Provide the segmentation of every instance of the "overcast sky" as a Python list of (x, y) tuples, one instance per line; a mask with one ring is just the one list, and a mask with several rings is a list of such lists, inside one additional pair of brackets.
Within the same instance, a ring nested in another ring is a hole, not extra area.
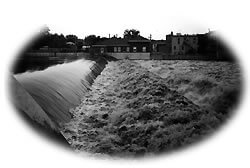
[(135, 29), (139, 30), (141, 35), (147, 38), (148, 38), (151, 33), (153, 39), (164, 39), (166, 34), (170, 34), (171, 30), (175, 33), (190, 34), (204, 33), (208, 32), (209, 28), (199, 26), (195, 25), (187, 25), (179, 24), (168, 22), (168, 26), (161, 23), (153, 23), (157, 25), (156, 27), (152, 27), (148, 26), (145, 24), (138, 22), (136, 25), (127, 23), (120, 25), (119, 24), (110, 26), (108, 25), (99, 26), (93, 25), (88, 25), (78, 26), (71, 28), (68, 29), (63, 27), (56, 26), (47, 24), (47, 25), (50, 29), (52, 33), (64, 34), (65, 35), (70, 34), (74, 34), (78, 36), (79, 38), (83, 38), (88, 35), (94, 34), (98, 36), (104, 37), (108, 37), (110, 33), (111, 37), (112, 36), (117, 34), (121, 38), (125, 29)]
[(106, 24), (103, 23), (97, 24), (88, 23), (76, 24), (76, 26), (72, 26), (72, 27), (49, 24), (46, 25), (50, 28), (50, 29), (52, 33), (62, 33), (65, 35), (70, 34), (74, 34), (78, 36), (79, 38), (83, 38), (88, 35), (93, 34), (104, 37), (108, 37), (109, 33), (112, 36), (116, 34), (118, 34), (118, 36), (122, 36), (125, 29), (131, 29), (133, 28), (139, 30), (142, 36), (148, 38), (151, 34), (153, 39), (164, 39), (166, 34), (170, 34), (171, 30), (175, 33), (190, 34), (204, 33), (208, 32), (208, 29), (212, 29), (207, 27), (203, 27), (200, 25), (190, 23), (190, 24), (179, 23), (175, 21), (171, 20), (171, 18), (169, 18), (164, 21), (162, 21), (166, 19), (159, 20), (154, 20), (152, 24), (155, 26), (152, 26), (148, 23), (142, 22), (144, 21), (139, 21), (135, 23), (129, 23), (134, 21), (132, 20), (124, 20), (124, 22), (115, 22), (111, 25), (110, 21), (111, 23), (112, 17), (111, 20), (106, 22), (108, 23)]
[[(175, 33), (179, 32), (183, 34), (192, 34), (208, 32), (208, 29), (214, 30), (216, 28), (197, 22), (197, 17), (194, 17), (196, 14), (199, 20), (202, 13), (198, 14), (201, 9), (197, 8), (190, 8), (190, 10), (186, 10), (185, 1), (181, 4), (176, 1), (176, 3), (163, 3), (163, 1), (152, 1), (128, 0), (124, 1), (112, 0), (92, 0), (90, 1), (85, 1), (84, 5), (73, 5), (68, 7), (72, 10), (68, 10), (60, 11), (60, 7), (59, 5), (57, 11), (63, 19), (59, 20), (55, 23), (46, 23), (51, 30), (52, 33), (74, 34), (81, 38), (83, 38), (88, 35), (93, 34), (108, 37), (109, 34), (113, 35), (118, 33), (118, 36), (122, 36), (125, 29), (132, 29), (130, 28), (138, 29), (141, 33), (141, 35), (148, 38), (152, 34), (152, 39), (164, 39), (166, 34), (168, 34), (172, 31)], [(183, 12), (184, 10), (189, 12)]]

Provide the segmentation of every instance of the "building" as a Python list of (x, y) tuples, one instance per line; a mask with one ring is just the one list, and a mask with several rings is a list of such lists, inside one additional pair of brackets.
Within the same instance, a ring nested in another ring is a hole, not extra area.
[(198, 36), (196, 35), (182, 35), (179, 33), (178, 33), (175, 35), (174, 36), (172, 31), (171, 34), (167, 35), (166, 36), (166, 41), (168, 48), (168, 54), (171, 55), (178, 55), (193, 54), (197, 53), (198, 49)]
[(153, 40), (151, 41), (152, 47), (152, 52), (155, 53), (167, 53), (169, 52), (166, 40)]
[(198, 35), (182, 35), (178, 32), (175, 36), (172, 31), (171, 34), (167, 35), (165, 40), (150, 40), (141, 36), (123, 38), (119, 38), (115, 36), (114, 37), (101, 40), (91, 46), (90, 52), (94, 55), (106, 55), (111, 56), (117, 59), (160, 59), (158, 60), (165, 59), (185, 59), (193, 57), (197, 55), (199, 43), (198, 42)]
[(128, 38), (119, 38), (115, 37), (103, 40), (98, 42), (94, 45), (92, 45), (92, 54), (97, 55), (101, 54), (105, 54), (113, 57), (117, 59), (150, 59), (151, 45), (151, 41), (141, 36), (136, 36), (138, 37)]

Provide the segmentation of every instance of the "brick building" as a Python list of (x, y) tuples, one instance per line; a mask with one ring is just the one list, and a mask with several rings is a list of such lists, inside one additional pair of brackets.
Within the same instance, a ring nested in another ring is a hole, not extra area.
[(172, 31), (171, 34), (167, 35), (166, 36), (167, 51), (169, 55), (180, 55), (189, 54), (193, 54), (197, 53), (198, 49), (198, 36), (196, 35), (182, 35), (179, 33), (178, 32), (175, 36)]

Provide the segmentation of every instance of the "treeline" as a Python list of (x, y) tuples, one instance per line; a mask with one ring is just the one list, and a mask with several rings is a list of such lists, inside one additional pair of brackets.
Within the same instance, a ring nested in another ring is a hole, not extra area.
[[(47, 26), (40, 31), (40, 34), (38, 38), (36, 38), (28, 48), (28, 50), (38, 50), (47, 48), (48, 49), (61, 49), (59, 50), (67, 49), (71, 49), (80, 50), (85, 46), (91, 46), (95, 44), (100, 41), (108, 39), (107, 37), (102, 37), (94, 35), (91, 35), (87, 36), (83, 39), (78, 38), (77, 36), (72, 34), (64, 36), (63, 34), (58, 35), (60, 34), (55, 33), (55, 34), (50, 33), (50, 30)], [(130, 38), (140, 36), (140, 31), (135, 29), (126, 29), (124, 32), (124, 38)], [(117, 38), (117, 35), (114, 35), (113, 38)]]
[(49, 28), (45, 27), (40, 33), (38, 37), (39, 38), (34, 39), (32, 43), (28, 48), (28, 50), (32, 50), (49, 49), (71, 49), (80, 50), (84, 47), (82, 46), (90, 46), (101, 40), (107, 39), (106, 37), (102, 37), (94, 35), (91, 35), (87, 36), (83, 39), (79, 38), (75, 35), (72, 34), (68, 35), (59, 34), (55, 33), (55, 34), (50, 33), (50, 32)]

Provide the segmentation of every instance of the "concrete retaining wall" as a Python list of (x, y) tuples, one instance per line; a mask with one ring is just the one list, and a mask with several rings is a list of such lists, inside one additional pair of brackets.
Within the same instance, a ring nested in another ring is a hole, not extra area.
[(155, 60), (220, 60), (218, 59), (217, 59), (211, 56), (199, 55), (195, 54), (197, 55), (173, 55), (161, 54), (153, 53), (152, 55), (151, 53), (150, 59)]
[(150, 53), (107, 53), (107, 55), (111, 56), (117, 59), (129, 59), (134, 60), (132, 59), (138, 60), (136, 59), (145, 60), (149, 60), (150, 58)]
[[(149, 59), (158, 60), (221, 60), (220, 58), (216, 59), (215, 56), (201, 55), (193, 54), (195, 55), (171, 55), (164, 53), (148, 53), (150, 52), (145, 53), (141, 52), (143, 53), (105, 53), (108, 55), (113, 57), (117, 59), (121, 59), (142, 60), (151, 60)], [(41, 57), (48, 57), (67, 58), (91, 58), (90, 53), (80, 52), (62, 53), (64, 52), (31, 52), (25, 54), (28, 56), (36, 57), (34, 56)]]
[(42, 56), (47, 57), (83, 57), (90, 56), (90, 54), (89, 53), (79, 52), (70, 52), (66, 53), (65, 51), (65, 53), (61, 52), (28, 52), (30, 53), (25, 53), (26, 56), (30, 56), (34, 57), (32, 56), (44, 57)]

